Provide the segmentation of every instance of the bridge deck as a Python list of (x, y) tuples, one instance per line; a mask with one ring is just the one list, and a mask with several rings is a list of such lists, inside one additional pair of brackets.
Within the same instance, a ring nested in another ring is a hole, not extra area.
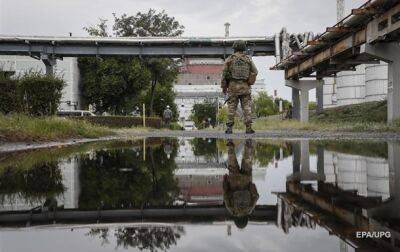
[[(51, 223), (55, 222), (66, 223), (95, 223), (99, 221), (109, 222), (130, 221), (163, 221), (167, 222), (186, 221), (210, 221), (231, 219), (232, 217), (228, 210), (223, 206), (175, 206), (177, 207), (161, 208), (133, 209), (99, 210), (88, 211), (75, 209), (59, 210), (53, 212), (27, 211), (17, 211), (0, 213), (0, 226), (11, 226), (29, 222), (31, 224)], [(253, 221), (270, 222), (275, 222), (277, 211), (275, 205), (262, 205), (255, 208), (249, 219)]]
[(40, 56), (42, 54), (47, 54), (56, 57), (97, 56), (125, 56), (178, 57), (219, 57), (223, 58), (232, 53), (232, 44), (238, 40), (243, 40), (247, 42), (249, 51), (255, 56), (275, 55), (275, 46), (274, 37), (231, 37), (227, 38), (215, 37), (124, 37), (120, 38), (110, 37), (66, 37), (34, 36), (12, 36), (0, 35), (0, 54)]
[(398, 0), (370, 0), (359, 8), (352, 10), (351, 14), (332, 27), (328, 27), (326, 31), (299, 51), (293, 53), (270, 69), (277, 70), (285, 70), (285, 75), (286, 79), (298, 79), (304, 77), (310, 77), (315, 71), (319, 77), (332, 76), (338, 72), (346, 70), (353, 70), (355, 66), (365, 63), (376, 63), (376, 59), (370, 57), (362, 53), (361, 46), (367, 43), (375, 43), (395, 41), (399, 39), (400, 21), (399, 23), (400, 9), (400, 4)]

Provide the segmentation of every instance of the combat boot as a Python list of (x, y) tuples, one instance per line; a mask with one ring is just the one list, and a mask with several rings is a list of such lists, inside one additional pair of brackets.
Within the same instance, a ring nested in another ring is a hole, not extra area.
[(227, 134), (232, 134), (233, 132), (232, 127), (233, 129), (233, 124), (227, 124), (227, 128), (225, 132)]
[(252, 128), (251, 124), (247, 124), (246, 127), (246, 134), (254, 134), (255, 132)]

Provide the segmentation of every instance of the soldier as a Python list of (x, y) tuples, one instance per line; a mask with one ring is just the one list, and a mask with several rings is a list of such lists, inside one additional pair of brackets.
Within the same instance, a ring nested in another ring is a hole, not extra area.
[(169, 105), (167, 105), (165, 111), (164, 109), (163, 115), (164, 125), (167, 127), (169, 127), (171, 121), (173, 116), (172, 112)]
[(229, 175), (225, 175), (223, 179), (224, 200), (226, 208), (234, 217), (235, 225), (239, 228), (244, 228), (247, 224), (249, 215), (253, 212), (259, 196), (255, 185), (252, 181), (252, 166), (254, 153), (253, 142), (251, 139), (247, 139), (245, 144), (244, 153), (242, 159), (241, 167), (239, 166), (236, 155), (235, 146), (232, 140), (228, 140), (228, 165)]
[(236, 41), (233, 45), (234, 53), (226, 60), (221, 83), (221, 87), (224, 94), (228, 94), (228, 100), (227, 100), (229, 112), (228, 113), (228, 118), (226, 134), (232, 134), (232, 128), (234, 124), (234, 119), (239, 100), (243, 111), (244, 119), (246, 126), (246, 134), (252, 134), (255, 132), (252, 128), (252, 113), (251, 90), (251, 85), (253, 85), (256, 79), (258, 72), (256, 67), (251, 58), (244, 53), (246, 49), (246, 45), (244, 41)]

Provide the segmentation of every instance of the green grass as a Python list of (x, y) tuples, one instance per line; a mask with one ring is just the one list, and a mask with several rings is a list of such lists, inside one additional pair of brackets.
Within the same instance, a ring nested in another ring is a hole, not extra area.
[(38, 118), (19, 114), (6, 115), (0, 114), (0, 140), (13, 142), (20, 141), (43, 141), (60, 140), (74, 138), (95, 138), (115, 134), (110, 129), (103, 127), (95, 126), (83, 121), (71, 120), (55, 117), (42, 117)]
[[(343, 122), (339, 121), (335, 122), (329, 122), (311, 121), (307, 123), (302, 123), (298, 121), (294, 120), (286, 120), (282, 121), (278, 120), (273, 120), (259, 119), (254, 122), (254, 130), (290, 130), (319, 131), (342, 132), (400, 132), (400, 123), (398, 122), (389, 125), (385, 123), (375, 122)], [(243, 127), (239, 127), (239, 129), (243, 129)]]
[(336, 123), (340, 122), (367, 123), (386, 123), (387, 119), (387, 101), (380, 101), (376, 102), (370, 102), (359, 104), (336, 107), (336, 108), (325, 109), (323, 113), (317, 116), (315, 113), (311, 113), (310, 117), (310, 121), (315, 122)]
[[(386, 122), (387, 120), (387, 106), (386, 101), (380, 101), (378, 102), (371, 102), (360, 104), (337, 107), (338, 108), (325, 109), (323, 113), (319, 115), (310, 112), (310, 120), (308, 123), (304, 123), (294, 120), (264, 119), (256, 119), (252, 127), (256, 130), (288, 130), (311, 131), (348, 132), (400, 132), (400, 120), (388, 125)], [(234, 128), (237, 130), (244, 130), (245, 127), (242, 121), (237, 119)]]

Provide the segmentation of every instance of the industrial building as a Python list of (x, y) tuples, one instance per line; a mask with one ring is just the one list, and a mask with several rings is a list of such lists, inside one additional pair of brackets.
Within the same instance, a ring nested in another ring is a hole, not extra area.
[[(325, 81), (323, 89), (323, 107), (326, 108), (369, 102), (387, 100), (388, 69), (388, 64), (382, 61), (377, 64), (357, 65), (354, 71), (346, 71), (338, 72), (335, 78), (325, 78), (324, 81)], [(337, 21), (339, 22), (350, 13), (345, 13), (345, 0), (337, 0)]]
[[(213, 59), (209, 58), (199, 59), (192, 58), (185, 60), (179, 70), (178, 78), (175, 83), (174, 88), (176, 95), (175, 102), (178, 106), (179, 120), (182, 123), (188, 120), (192, 112), (193, 106), (196, 104), (206, 102), (204, 101), (214, 102), (218, 101), (220, 104), (224, 104), (226, 98), (223, 94), (220, 86), (224, 64), (223, 59)], [(252, 93), (253, 97), (258, 95), (261, 92), (266, 92), (266, 86), (263, 79), (259, 79), (252, 87)]]

